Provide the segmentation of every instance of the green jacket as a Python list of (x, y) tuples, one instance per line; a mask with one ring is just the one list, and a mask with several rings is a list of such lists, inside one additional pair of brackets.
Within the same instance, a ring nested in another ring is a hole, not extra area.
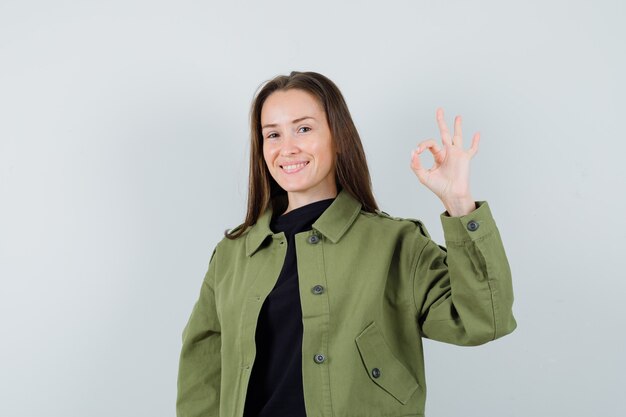
[[(441, 217), (447, 249), (435, 243), (419, 220), (392, 217), (383, 212), (369, 213), (361, 210), (361, 204), (342, 189), (333, 202), (313, 225), (312, 230), (295, 234), (300, 296), (303, 317), (302, 368), (305, 404), (308, 417), (368, 417), (423, 416), (426, 398), (422, 337), (458, 345), (470, 346), (482, 344), (512, 332), (517, 327), (512, 313), (513, 295), (510, 270), (500, 236), (486, 201), (479, 201), (473, 213), (459, 217), (449, 217), (445, 211)], [(274, 234), (269, 227), (272, 212), (268, 210), (237, 240), (223, 239), (216, 245), (200, 290), (199, 298), (183, 331), (178, 380), (177, 417), (241, 417), (243, 412), (247, 387), (255, 357), (255, 334), (258, 315), (265, 299), (274, 286), (282, 267), (287, 243), (283, 232)]]

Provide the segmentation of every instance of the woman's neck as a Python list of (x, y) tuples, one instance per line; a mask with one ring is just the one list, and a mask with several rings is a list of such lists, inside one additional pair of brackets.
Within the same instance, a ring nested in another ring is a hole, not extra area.
[(326, 190), (318, 193), (312, 194), (311, 193), (303, 194), (295, 192), (288, 192), (288, 204), (287, 208), (283, 214), (287, 213), (293, 210), (308, 204), (318, 201), (334, 198), (336, 197), (338, 193), (335, 187), (334, 189)]

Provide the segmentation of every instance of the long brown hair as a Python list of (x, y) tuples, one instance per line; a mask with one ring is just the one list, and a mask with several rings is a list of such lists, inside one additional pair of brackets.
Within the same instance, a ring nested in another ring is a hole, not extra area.
[(281, 75), (265, 82), (255, 96), (250, 110), (250, 137), (251, 141), (247, 211), (245, 222), (234, 230), (225, 230), (225, 236), (230, 239), (235, 239), (242, 235), (248, 227), (254, 224), (270, 205), (276, 210), (285, 210), (288, 202), (287, 194), (272, 177), (266, 165), (263, 154), (263, 141), (261, 125), (261, 110), (266, 99), (275, 91), (293, 89), (299, 89), (311, 94), (319, 100), (325, 111), (332, 138), (336, 148), (335, 180), (338, 192), (342, 189), (361, 202), (363, 211), (374, 212), (378, 207), (372, 192), (370, 175), (360, 137), (349, 112), (347, 105), (339, 89), (330, 79), (316, 72), (303, 72), (293, 71), (288, 75)]

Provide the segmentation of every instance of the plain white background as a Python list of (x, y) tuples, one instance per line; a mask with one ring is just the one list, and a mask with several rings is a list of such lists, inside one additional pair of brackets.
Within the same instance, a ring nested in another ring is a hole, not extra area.
[(480, 149), (472, 163), (472, 188), (475, 199), (489, 201), (501, 233), (513, 272), (518, 328), (513, 334), (481, 347), (465, 348), (426, 341), (428, 416), (623, 416), (626, 412), (623, 399), (626, 342), (624, 313), (625, 169), (625, 7), (622, 1), (335, 1), (54, 1), (3, 0), (0, 7), (0, 416), (173, 416), (181, 333), (197, 296), (212, 250), (224, 231), (244, 220), (247, 181), (249, 105), (258, 86), (268, 78), (294, 70), (320, 71), (336, 82), (344, 94), (363, 140), (379, 205), (391, 215), (422, 218), (435, 240), (444, 244), (439, 215), (444, 208), (435, 195), (421, 185), (409, 167), (411, 151), (421, 139), (438, 138), (434, 109), (443, 106), (450, 126), (455, 114), (462, 114), (467, 147), (475, 130), (482, 134)]

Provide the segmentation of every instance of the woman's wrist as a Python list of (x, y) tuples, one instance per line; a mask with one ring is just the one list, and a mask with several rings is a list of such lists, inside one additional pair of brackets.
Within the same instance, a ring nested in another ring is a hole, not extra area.
[(447, 212), (450, 217), (458, 217), (469, 214), (477, 208), (475, 201), (471, 196), (466, 196), (462, 197), (447, 199), (442, 201)]

